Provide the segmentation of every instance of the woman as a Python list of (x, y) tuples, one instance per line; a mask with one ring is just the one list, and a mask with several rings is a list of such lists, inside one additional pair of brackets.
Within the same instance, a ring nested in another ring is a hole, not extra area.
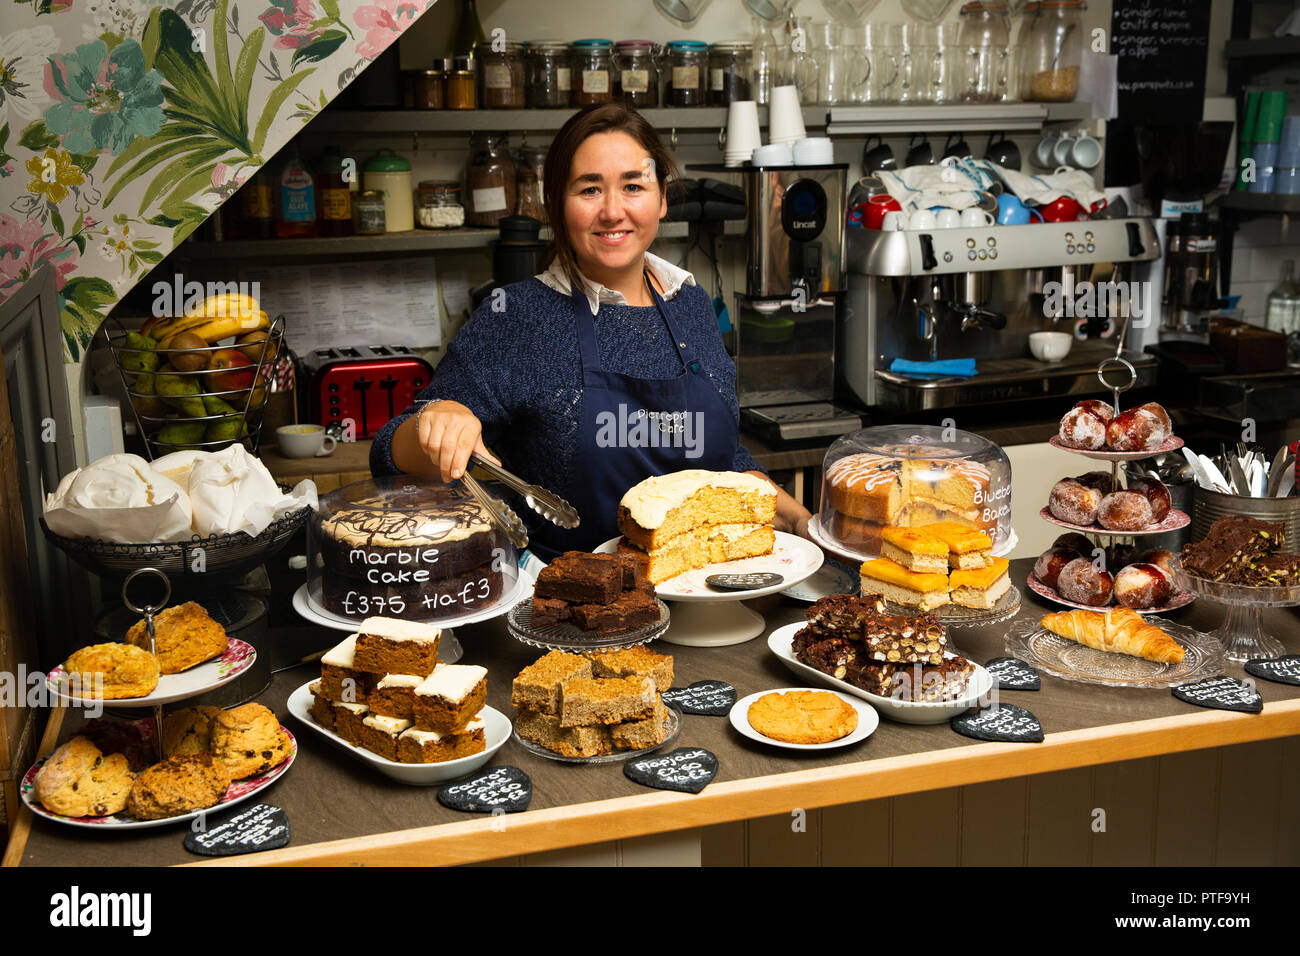
[[(722, 344), (710, 298), (689, 273), (648, 252), (666, 208), (665, 184), (676, 168), (652, 127), (638, 114), (614, 103), (578, 111), (557, 134), (546, 157), (544, 195), (554, 235), (546, 273), (495, 292), (478, 308), (452, 342), (418, 403), (384, 427), (374, 442), (370, 464), (376, 476), (401, 472), (453, 480), (463, 475), (472, 452), (497, 460), (486, 446), (498, 449), (505, 468), (568, 499), (581, 515), (581, 526), (571, 531), (531, 519), (530, 548), (546, 560), (567, 549), (590, 550), (617, 534), (616, 509), (624, 492), (647, 477), (688, 468), (764, 473), (739, 442), (734, 366)], [(777, 529), (803, 533), (810, 513), (778, 488)]]

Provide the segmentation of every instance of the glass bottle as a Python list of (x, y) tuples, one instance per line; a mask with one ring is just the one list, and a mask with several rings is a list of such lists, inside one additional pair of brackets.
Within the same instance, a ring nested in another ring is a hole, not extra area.
[(243, 236), (250, 239), (267, 239), (275, 237), (275, 204), (273, 196), (272, 177), (266, 166), (259, 168), (251, 180), (242, 187), (239, 193), (240, 231)]
[(299, 155), (297, 143), (290, 141), (288, 155), (281, 165), (277, 185), (277, 208), (276, 235), (281, 238), (317, 236), (319, 229), (313, 175), (311, 170)]
[(332, 146), (327, 148), (321, 159), (315, 179), (316, 193), (319, 204), (320, 236), (342, 236), (351, 235), (353, 231), (352, 220), (350, 184), (343, 179), (343, 160), (339, 148)]
[(509, 150), (508, 137), (503, 133), (474, 132), (471, 136), (466, 179), (466, 224), (474, 226), (495, 227), (500, 219), (514, 213), (516, 202), (516, 172)]
[(462, 0), (460, 14), (452, 41), (452, 55), (458, 57), (473, 57), (477, 46), (487, 41), (477, 13), (475, 0)]
[(1049, 102), (1073, 101), (1077, 94), (1083, 43), (1082, 12), (1087, 8), (1082, 0), (1043, 0), (1033, 6), (1032, 19), (1029, 23), (1022, 53), (1021, 96), (1026, 100)]
[(1265, 327), (1270, 330), (1280, 332), (1289, 336), (1300, 332), (1300, 287), (1295, 280), (1295, 260), (1284, 260), (1280, 282), (1269, 293), (1267, 301)]

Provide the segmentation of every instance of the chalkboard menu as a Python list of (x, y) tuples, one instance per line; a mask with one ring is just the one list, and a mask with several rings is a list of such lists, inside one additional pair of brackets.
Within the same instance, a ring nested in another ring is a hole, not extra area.
[(1110, 52), (1117, 56), (1118, 116), (1128, 122), (1145, 121), (1162, 125), (1197, 122), (1202, 118), (1210, 23), (1211, 0), (1113, 0)]
[(624, 764), (624, 773), (629, 779), (649, 787), (697, 794), (703, 790), (718, 772), (719, 764), (716, 755), (704, 748), (678, 748), (667, 754), (654, 755), (632, 760)]
[(290, 842), (290, 825), (285, 810), (271, 805), (257, 804), (205, 829), (190, 832), (184, 839), (184, 847), (191, 852), (207, 856), (228, 856), (280, 848)]

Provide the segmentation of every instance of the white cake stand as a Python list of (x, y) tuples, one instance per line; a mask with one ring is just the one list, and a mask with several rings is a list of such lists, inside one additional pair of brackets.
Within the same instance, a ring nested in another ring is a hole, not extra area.
[[(775, 546), (771, 555), (714, 564), (687, 572), (656, 585), (657, 596), (672, 605), (669, 631), (659, 640), (685, 646), (714, 647), (735, 645), (749, 641), (764, 633), (766, 625), (764, 617), (746, 606), (741, 602), (779, 592), (808, 578), (822, 566), (824, 554), (817, 544), (792, 534), (775, 532)], [(740, 591), (719, 591), (709, 587), (704, 580), (712, 574), (737, 574), (768, 572), (781, 574), (783, 581), (766, 587)], [(614, 553), (620, 538), (616, 537), (595, 548), (596, 553)]]

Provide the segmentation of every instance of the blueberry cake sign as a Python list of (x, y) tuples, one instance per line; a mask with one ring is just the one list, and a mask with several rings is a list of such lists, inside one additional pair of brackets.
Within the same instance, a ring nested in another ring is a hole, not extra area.
[(326, 499), (317, 531), (321, 602), (327, 611), (349, 618), (387, 616), (428, 621), (453, 616), (491, 604), (503, 594), (506, 573), (513, 570), (503, 529), (497, 527), (487, 510), (463, 488), (423, 482), (384, 487), (378, 482), (363, 482), (361, 491), (345, 500)]
[(439, 802), (448, 808), (468, 812), (495, 813), (500, 812), (522, 812), (528, 808), (532, 794), (531, 780), (527, 773), (517, 767), (506, 765), (486, 770), (468, 779), (450, 784), (441, 788), (437, 795)]
[(1026, 709), (1004, 702), (1000, 702), (969, 714), (964, 714), (953, 718), (950, 723), (953, 731), (976, 740), (1006, 742), (1043, 742), (1044, 733), (1038, 718)]
[(209, 856), (229, 856), (280, 848), (290, 843), (290, 827), (287, 815), (283, 809), (271, 805), (259, 804), (239, 812), (212, 828), (188, 833), (184, 840), (185, 849), (195, 854)]
[(1263, 703), (1261, 695), (1248, 683), (1226, 675), (1222, 675), (1170, 688), (1176, 698), (1197, 706), (1251, 713), (1262, 713)]
[(1266, 680), (1279, 683), (1294, 685), (1300, 685), (1300, 655), (1289, 655), (1271, 659), (1257, 659), (1245, 663), (1244, 668), (1248, 674)]
[(663, 693), (663, 700), (665, 704), (685, 714), (716, 716), (726, 716), (737, 701), (737, 690), (727, 682), (716, 680), (704, 680), (695, 682), (686, 687), (673, 688)]
[(667, 754), (650, 756), (632, 760), (624, 764), (624, 773), (630, 779), (647, 787), (699, 794), (716, 775), (719, 765), (716, 755), (704, 748), (679, 748)]

